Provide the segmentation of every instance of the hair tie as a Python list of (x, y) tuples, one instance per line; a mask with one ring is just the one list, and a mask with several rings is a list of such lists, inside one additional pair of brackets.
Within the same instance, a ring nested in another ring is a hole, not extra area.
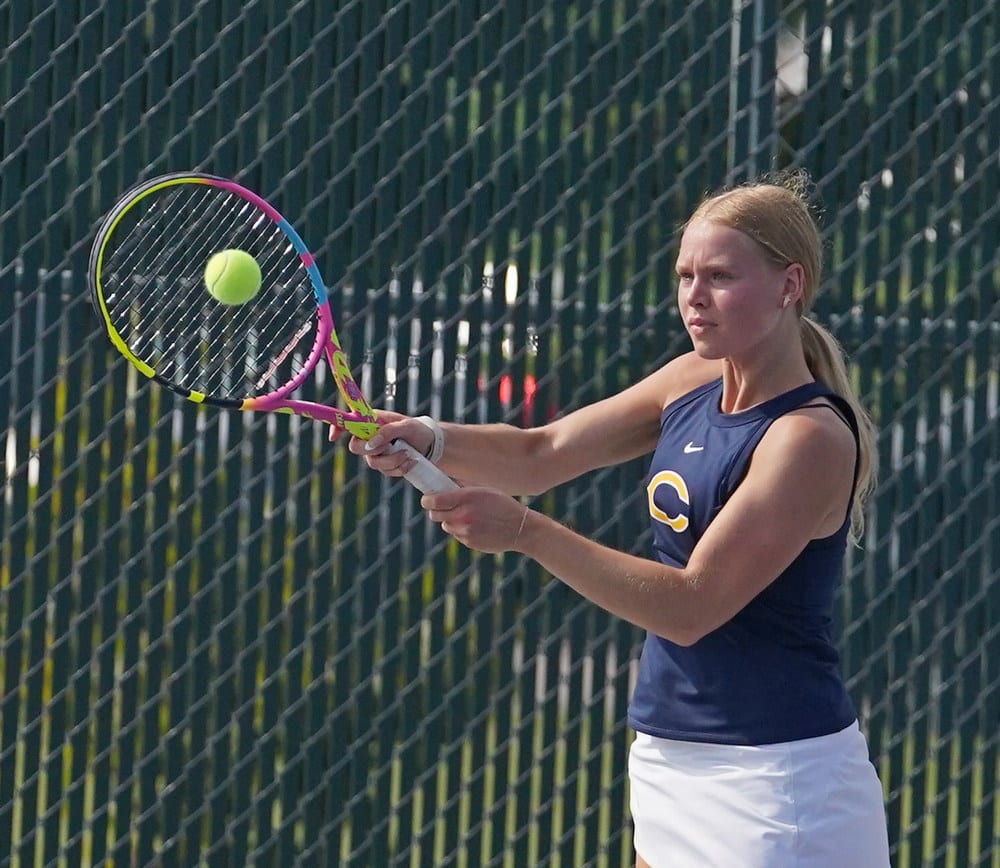
[(444, 451), (444, 433), (437, 421), (431, 417), (426, 415), (415, 418), (431, 430), (432, 436), (432, 442), (424, 456), (432, 463), (436, 465), (442, 456)]

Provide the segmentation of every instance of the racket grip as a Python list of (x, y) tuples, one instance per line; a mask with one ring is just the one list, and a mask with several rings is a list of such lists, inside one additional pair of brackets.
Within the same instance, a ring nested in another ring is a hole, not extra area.
[(389, 447), (387, 451), (392, 452), (404, 451), (416, 464), (404, 477), (409, 482), (422, 493), (433, 493), (452, 490), (459, 488), (458, 484), (409, 444), (402, 440), (395, 440)]

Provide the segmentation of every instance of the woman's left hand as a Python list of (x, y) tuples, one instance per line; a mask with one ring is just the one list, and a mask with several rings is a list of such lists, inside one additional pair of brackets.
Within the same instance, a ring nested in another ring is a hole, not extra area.
[(442, 529), (469, 548), (486, 553), (496, 553), (516, 549), (522, 536), (529, 508), (515, 499), (495, 489), (480, 487), (467, 487), (452, 491), (425, 495), (421, 498), (421, 504), (430, 519), (441, 524)]

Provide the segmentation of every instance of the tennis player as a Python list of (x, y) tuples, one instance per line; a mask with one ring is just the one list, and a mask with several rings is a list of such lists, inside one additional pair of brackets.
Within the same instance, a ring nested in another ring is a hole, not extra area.
[[(820, 280), (822, 244), (808, 201), (808, 177), (802, 172), (757, 181), (708, 197), (684, 227), (676, 264), (679, 309), (694, 348), (625, 391), (534, 430), (502, 425), (453, 425), (385, 413), (382, 434), (367, 445), (354, 439), (349, 447), (372, 467), (393, 477), (408, 471), (408, 459), (380, 452), (385, 441), (403, 437), (467, 487), (422, 498), (429, 516), (462, 543), (479, 551), (520, 551), (598, 605), (648, 631), (628, 719), (636, 734), (628, 761), (637, 866), (645, 868), (887, 868), (889, 859), (882, 790), (841, 676), (832, 628), (834, 596), (848, 539), (861, 534), (864, 500), (874, 484), (874, 431), (852, 390), (839, 347), (829, 333), (806, 316)], [(526, 506), (510, 495), (537, 494), (586, 472), (653, 453), (645, 490), (654, 539), (649, 560), (603, 547)]]

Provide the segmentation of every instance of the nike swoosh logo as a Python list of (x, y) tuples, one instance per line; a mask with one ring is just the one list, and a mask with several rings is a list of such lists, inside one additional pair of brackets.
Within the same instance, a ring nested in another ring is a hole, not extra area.
[(695, 446), (693, 441), (689, 441), (684, 447), (683, 452), (687, 454), (703, 451), (705, 446)]

